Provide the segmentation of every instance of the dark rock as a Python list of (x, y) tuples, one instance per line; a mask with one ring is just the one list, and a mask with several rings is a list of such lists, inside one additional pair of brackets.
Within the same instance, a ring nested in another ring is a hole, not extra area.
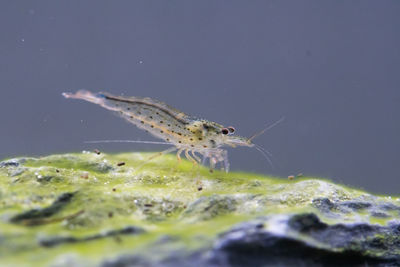
[(390, 216), (386, 213), (378, 211), (372, 211), (371, 214), (371, 216), (379, 218), (389, 218)]
[(16, 223), (20, 223), (25, 221), (45, 218), (49, 217), (59, 212), (68, 204), (69, 204), (75, 194), (76, 193), (65, 193), (61, 195), (51, 204), (51, 205), (45, 208), (39, 209), (33, 209), (14, 216), (10, 220), (10, 222)]
[(372, 205), (372, 204), (368, 202), (354, 201), (345, 201), (340, 203), (341, 206), (349, 208), (355, 211), (366, 209), (371, 207)]
[(339, 224), (330, 226), (321, 222), (315, 214), (300, 214), (292, 217), (288, 220), (288, 225), (291, 229), (305, 234), (317, 242), (308, 242), (298, 236), (283, 235), (255, 228), (255, 224), (244, 224), (240, 227), (227, 232), (220, 237), (217, 245), (212, 252), (213, 261), (222, 266), (342, 266), (363, 266), (367, 265), (380, 266), (397, 266), (400, 262), (399, 246), (392, 241), (387, 240), (387, 236), (395, 234), (393, 229), (387, 227), (373, 226), (363, 224), (357, 225), (347, 225)]
[(18, 167), (20, 164), (18, 160), (17, 160), (11, 159), (13, 160), (4, 161), (0, 162), (0, 167)]
[(331, 199), (325, 198), (317, 198), (312, 200), (312, 206), (313, 206), (323, 213), (328, 213), (336, 208), (336, 205), (329, 200)]
[(318, 217), (314, 214), (310, 213), (311, 214), (300, 214), (292, 216), (288, 222), (288, 224), (292, 229), (303, 233), (311, 231), (322, 230), (326, 229), (327, 225), (326, 224), (321, 222)]
[[(346, 225), (342, 224), (329, 225), (321, 222), (315, 214), (308, 214), (297, 214), (287, 219), (286, 224), (289, 228), (288, 233), (277, 232), (266, 227), (260, 227), (262, 220), (267, 226), (272, 218), (260, 218), (258, 221), (243, 223), (220, 235), (212, 248), (199, 250), (190, 252), (184, 249), (177, 251), (164, 251), (155, 244), (150, 250), (155, 250), (160, 257), (154, 258), (147, 255), (126, 255), (116, 259), (106, 261), (102, 264), (107, 267), (122, 266), (133, 266), (138, 263), (142, 266), (242, 266), (382, 266), (400, 266), (400, 225), (395, 223), (392, 227), (374, 226), (363, 224)], [(161, 243), (167, 248), (169, 239)]]
[(140, 234), (145, 232), (142, 228), (134, 226), (130, 226), (122, 229), (109, 231), (107, 232), (89, 236), (80, 238), (74, 237), (55, 237), (48, 239), (43, 239), (39, 241), (39, 244), (44, 247), (52, 247), (63, 244), (68, 243), (86, 242), (108, 237), (112, 237), (122, 235), (133, 235)]
[(395, 205), (391, 203), (383, 203), (379, 205), (379, 208), (385, 211), (400, 211), (400, 206)]

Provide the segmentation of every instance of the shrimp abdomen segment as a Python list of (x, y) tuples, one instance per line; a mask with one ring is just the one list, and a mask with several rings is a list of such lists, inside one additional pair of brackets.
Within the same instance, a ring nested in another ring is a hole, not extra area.
[(66, 93), (62, 94), (67, 98), (72, 98), (85, 100), (99, 105), (109, 110), (115, 111), (122, 117), (138, 127), (147, 131), (156, 137), (161, 138), (169, 142), (178, 143), (181, 138), (190, 134), (190, 132), (186, 126), (192, 122), (189, 116), (161, 102), (149, 98), (131, 97), (121, 97), (115, 96), (105, 93), (99, 93), (95, 94), (88, 91), (79, 91), (74, 94)]

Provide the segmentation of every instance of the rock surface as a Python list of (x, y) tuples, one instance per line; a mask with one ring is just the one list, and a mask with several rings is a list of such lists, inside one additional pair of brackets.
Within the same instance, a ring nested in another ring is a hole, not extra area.
[(400, 266), (400, 198), (385, 196), (376, 196), (362, 191), (341, 186), (322, 179), (303, 177), (289, 180), (244, 173), (209, 172), (206, 168), (193, 169), (191, 163), (183, 162), (178, 166), (173, 155), (161, 157), (142, 165), (151, 154), (135, 153), (111, 155), (85, 152), (81, 154), (56, 155), (39, 158), (17, 158), (0, 162), (0, 266), (7, 266), (295, 266), (337, 266), (342, 264), (357, 266)]

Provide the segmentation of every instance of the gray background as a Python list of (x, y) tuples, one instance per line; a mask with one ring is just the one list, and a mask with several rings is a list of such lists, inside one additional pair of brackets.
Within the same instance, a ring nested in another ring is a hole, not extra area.
[(97, 148), (107, 152), (120, 151), (161, 150), (164, 146), (125, 144), (87, 145), (84, 140), (109, 139), (153, 140), (150, 136), (97, 106), (81, 101), (66, 100), (61, 96), (61, 92), (82, 89), (137, 96), (149, 96), (163, 101), (187, 113), (236, 127), (239, 134), (248, 136), (285, 115), (286, 121), (255, 141), (272, 152), (275, 169), (271, 168), (257, 150), (241, 148), (229, 151), (233, 170), (253, 171), (284, 176), (300, 173), (330, 178), (342, 183), (381, 193), (400, 194), (399, 160), (400, 114), (400, 1), (138, 1), (2, 1), (0, 5), (0, 111), (1, 117), (0, 158), (26, 155), (33, 156), (86, 150)]

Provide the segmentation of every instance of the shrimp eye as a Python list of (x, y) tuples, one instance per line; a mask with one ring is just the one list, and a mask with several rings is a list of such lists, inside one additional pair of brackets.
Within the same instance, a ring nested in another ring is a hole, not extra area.
[(229, 132), (229, 133), (233, 134), (235, 132), (235, 128), (231, 126), (227, 128)]
[(221, 131), (222, 134), (227, 135), (229, 132), (230, 131), (226, 128), (223, 128)]

